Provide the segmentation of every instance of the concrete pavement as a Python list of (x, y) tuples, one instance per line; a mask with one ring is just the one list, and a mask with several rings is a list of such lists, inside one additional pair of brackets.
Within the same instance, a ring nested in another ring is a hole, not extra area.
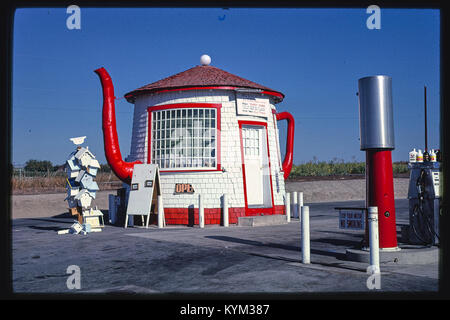
[[(207, 226), (203, 229), (196, 227), (172, 226), (162, 229), (152, 226), (148, 229), (119, 227), (107, 225), (102, 232), (85, 235), (58, 235), (57, 230), (70, 227), (73, 221), (70, 217), (59, 216), (48, 218), (15, 219), (12, 223), (13, 288), (15, 293), (107, 293), (112, 292), (150, 294), (167, 293), (273, 293), (348, 292), (438, 292), (438, 261), (424, 264), (404, 265), (393, 263), (381, 264), (381, 288), (370, 290), (367, 286), (367, 263), (346, 260), (345, 250), (359, 245), (364, 232), (338, 229), (338, 215), (333, 207), (362, 206), (363, 201), (320, 203), (310, 204), (311, 264), (307, 265), (301, 263), (300, 222), (294, 218), (289, 224), (255, 227), (236, 227)], [(407, 199), (396, 200), (398, 234), (400, 238), (400, 224), (408, 224), (408, 206)], [(70, 265), (80, 266), (80, 289), (68, 289), (67, 280), (71, 274), (65, 272)]]

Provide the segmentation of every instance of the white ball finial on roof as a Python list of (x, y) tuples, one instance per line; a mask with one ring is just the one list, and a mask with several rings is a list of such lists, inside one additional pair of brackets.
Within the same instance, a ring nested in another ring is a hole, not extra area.
[(211, 63), (211, 59), (210, 56), (209, 56), (205, 54), (201, 56), (200, 61), (201, 65), (209, 65)]

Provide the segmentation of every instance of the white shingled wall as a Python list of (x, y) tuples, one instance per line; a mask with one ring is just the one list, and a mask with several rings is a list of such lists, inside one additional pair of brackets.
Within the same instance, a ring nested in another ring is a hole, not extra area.
[[(244, 193), (238, 120), (249, 120), (267, 122), (273, 193), (275, 205), (283, 205), (284, 187), (284, 181), (280, 166), (279, 153), (277, 142), (277, 127), (271, 112), (267, 118), (236, 115), (235, 93), (231, 91), (217, 90), (188, 90), (144, 95), (136, 97), (130, 156), (126, 160), (131, 161), (139, 160), (146, 163), (148, 158), (148, 122), (147, 107), (152, 106), (179, 103), (222, 103), (221, 114), (221, 164), (225, 171), (201, 172), (191, 172), (161, 173), (161, 180), (165, 206), (171, 208), (177, 207), (186, 208), (193, 205), (197, 208), (198, 202), (198, 194), (205, 195), (204, 204), (205, 208), (221, 208), (221, 196), (227, 192), (229, 207), (244, 207)], [(175, 194), (175, 183), (190, 183), (195, 189), (195, 194)], [(270, 107), (274, 109), (273, 101), (270, 101)], [(255, 94), (255, 97), (261, 98), (263, 96)]]

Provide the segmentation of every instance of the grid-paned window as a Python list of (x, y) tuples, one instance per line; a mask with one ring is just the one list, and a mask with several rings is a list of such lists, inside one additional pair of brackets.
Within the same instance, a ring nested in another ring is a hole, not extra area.
[(259, 130), (252, 129), (248, 128), (242, 128), (243, 143), (244, 153), (247, 156), (259, 156), (260, 152), (260, 139)]
[(215, 108), (179, 108), (175, 109), (152, 111), (151, 143), (151, 163), (158, 164), (161, 169), (170, 168), (175, 168), (194, 169), (198, 168), (215, 169), (217, 160), (216, 156), (217, 118), (217, 112)]

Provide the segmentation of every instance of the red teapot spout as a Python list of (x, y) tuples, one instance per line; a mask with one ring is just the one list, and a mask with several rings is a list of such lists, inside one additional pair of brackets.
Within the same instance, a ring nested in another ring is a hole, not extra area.
[(116, 126), (115, 109), (115, 100), (113, 83), (109, 74), (104, 68), (100, 68), (94, 71), (99, 77), (101, 82), (103, 93), (102, 127), (103, 133), (105, 155), (108, 163), (113, 171), (119, 179), (130, 185), (134, 166), (134, 165), (143, 163), (141, 161), (129, 162), (125, 162), (122, 158), (119, 145)]

